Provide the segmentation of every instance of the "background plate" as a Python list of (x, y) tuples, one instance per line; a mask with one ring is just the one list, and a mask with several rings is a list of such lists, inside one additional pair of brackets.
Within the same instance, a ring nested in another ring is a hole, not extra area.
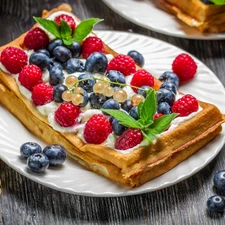
[[(224, 143), (224, 132), (202, 149), (167, 173), (137, 188), (133, 189), (121, 186), (84, 168), (71, 159), (66, 160), (65, 164), (60, 169), (48, 169), (46, 173), (41, 175), (32, 173), (27, 170), (25, 162), (19, 156), (19, 148), (21, 144), (27, 141), (35, 141), (39, 143), (44, 147), (45, 143), (32, 134), (13, 116), (5, 109), (0, 106), (0, 158), (11, 167), (23, 175), (36, 182), (57, 190), (69, 193), (90, 196), (122, 196), (139, 194), (157, 190), (170, 186), (178, 182), (191, 176), (205, 166), (218, 154)], [(145, 68), (158, 78), (164, 71), (171, 69), (171, 63), (176, 56), (184, 51), (164, 42), (148, 37), (130, 33), (106, 31), (96, 31), (97, 35), (105, 41), (109, 45), (118, 52), (125, 54), (130, 50), (135, 49), (142, 53), (145, 58)], [(211, 102), (218, 106), (223, 113), (225, 113), (225, 106), (224, 102), (225, 96), (225, 92), (224, 88), (216, 76), (203, 64), (199, 60), (195, 59), (198, 65), (198, 72), (196, 77), (189, 83), (180, 87), (180, 91), (187, 93), (191, 93), (200, 100)]]
[(184, 38), (194, 39), (217, 40), (225, 39), (225, 34), (203, 34), (195, 29), (188, 26), (184, 23), (176, 18), (173, 14), (167, 13), (163, 7), (159, 2), (159, 0), (118, 0), (114, 1), (110, 0), (102, 0), (106, 4), (114, 11), (123, 17), (132, 22), (145, 28), (164, 34), (177, 37)]

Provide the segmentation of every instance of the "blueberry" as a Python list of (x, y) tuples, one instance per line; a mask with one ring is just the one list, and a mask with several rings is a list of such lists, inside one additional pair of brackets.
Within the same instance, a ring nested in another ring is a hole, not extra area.
[(112, 123), (111, 123), (114, 134), (118, 136), (122, 135), (122, 133), (128, 128), (124, 126), (125, 125), (120, 124), (118, 120), (114, 118), (112, 121)]
[(134, 108), (133, 106), (129, 112), (129, 115), (135, 119), (138, 120), (139, 119), (138, 110), (137, 106), (134, 106)]
[(48, 66), (49, 71), (52, 67), (57, 67), (62, 70), (63, 70), (63, 67), (61, 63), (55, 60), (52, 60), (50, 63), (49, 68)]
[(62, 46), (63, 44), (62, 40), (60, 39), (55, 39), (53, 40), (49, 43), (49, 44), (47, 48), (50, 53), (52, 54), (55, 47), (56, 48), (58, 46)]
[(171, 114), (172, 113), (170, 105), (166, 102), (162, 102), (158, 104), (157, 111), (158, 113), (167, 114)]
[(65, 62), (72, 57), (72, 55), (71, 51), (67, 48), (63, 46), (59, 46), (55, 47), (53, 51), (53, 55), (55, 58), (55, 59), (60, 61), (61, 62)]
[(53, 99), (55, 102), (62, 103), (63, 101), (62, 97), (62, 93), (68, 89), (67, 86), (66, 86), (62, 84), (59, 84), (55, 86), (53, 90)]
[(169, 71), (167, 71), (163, 73), (159, 78), (160, 81), (164, 82), (168, 82), (173, 83), (178, 89), (179, 85), (179, 80), (178, 76), (174, 73)]
[(172, 83), (168, 82), (164, 82), (160, 87), (160, 89), (164, 88), (171, 91), (176, 95), (177, 91), (177, 87)]
[(31, 64), (35, 64), (36, 65), (42, 70), (44, 70), (48, 68), (51, 62), (51, 60), (47, 55), (40, 52), (41, 53), (35, 52), (33, 53), (32, 53), (29, 59), (29, 63)]
[[(107, 102), (106, 100), (102, 106), (103, 109), (115, 109), (119, 110), (120, 109), (120, 105), (119, 104), (116, 100), (112, 99), (108, 99)], [(107, 112), (106, 114), (108, 115)]]
[(34, 172), (41, 173), (39, 172), (44, 172), (49, 166), (49, 160), (47, 156), (45, 154), (41, 153), (35, 153), (31, 155), (30, 155), (27, 160), (27, 165), (30, 170)]
[(58, 166), (63, 164), (66, 159), (67, 155), (66, 150), (60, 145), (56, 144), (52, 144), (52, 145), (47, 146), (43, 149), (43, 153), (48, 157), (49, 161), (49, 165), (52, 166)]
[(215, 4), (209, 0), (200, 0), (205, 4)]
[(131, 102), (131, 100), (127, 99), (126, 101), (121, 104), (121, 108), (127, 112), (129, 112), (133, 106)]
[(71, 45), (67, 46), (67, 48), (71, 51), (72, 55), (72, 57), (78, 58), (81, 54), (81, 46), (79, 42), (73, 41)]
[(175, 94), (169, 90), (164, 88), (161, 89), (161, 87), (156, 94), (157, 101), (158, 103), (162, 102), (166, 102), (171, 106), (172, 106), (175, 100)]
[(223, 212), (225, 209), (225, 201), (223, 197), (222, 199), (222, 197), (218, 195), (213, 195), (215, 196), (211, 196), (207, 201), (207, 206), (208, 210), (212, 211), (213, 212)]
[(83, 97), (83, 102), (80, 106), (79, 104), (79, 107), (85, 107), (88, 103), (89, 97), (86, 91), (84, 89), (83, 91), (83, 95), (82, 93)]
[(144, 59), (143, 55), (137, 51), (136, 50), (132, 50), (128, 52), (127, 55), (134, 59), (135, 62), (139, 67), (143, 67), (145, 59), (144, 61)]
[(120, 72), (115, 70), (111, 70), (107, 72), (106, 75), (109, 78), (111, 82), (115, 82), (119, 84), (111, 84), (112, 87), (120, 86), (120, 84), (126, 84), (125, 76)]
[(225, 190), (225, 170), (224, 170), (217, 172), (213, 179), (215, 187), (219, 188), (217, 189)]
[(40, 145), (34, 142), (27, 142), (23, 144), (22, 144), (20, 148), (20, 153), (23, 158), (27, 158), (31, 155), (35, 153), (41, 153), (42, 151), (42, 149)]
[(43, 53), (44, 54), (50, 58), (50, 54), (48, 50), (44, 49), (40, 49), (35, 52), (37, 53)]
[(64, 77), (64, 75), (61, 69), (57, 67), (53, 67), (49, 70), (50, 84), (54, 86), (55, 86), (61, 83), (63, 83)]
[(91, 93), (93, 90), (93, 85), (95, 84), (95, 80), (93, 76), (90, 74), (82, 74), (78, 76), (78, 80), (83, 80), (81, 81), (80, 81), (78, 86), (83, 88), (83, 89), (89, 93)]
[(76, 72), (84, 72), (84, 68), (83, 61), (82, 63), (79, 59), (75, 58), (72, 58), (68, 60), (67, 61), (65, 65), (65, 70), (68, 71), (66, 72), (70, 74)]
[(142, 95), (146, 98), (147, 95), (147, 91), (151, 88), (150, 87), (146, 85), (144, 86), (139, 87), (142, 89), (138, 89), (138, 92), (137, 93)]
[(89, 98), (90, 103), (92, 108), (98, 109), (102, 108), (102, 106), (106, 100), (107, 100), (105, 95), (101, 94), (92, 93)]
[(98, 52), (93, 52), (87, 59), (85, 65), (85, 71), (93, 73), (104, 73), (106, 71), (108, 63), (108, 60), (105, 54)]

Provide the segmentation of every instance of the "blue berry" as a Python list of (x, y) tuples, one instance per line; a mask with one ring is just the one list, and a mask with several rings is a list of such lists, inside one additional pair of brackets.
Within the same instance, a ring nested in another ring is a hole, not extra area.
[(119, 104), (116, 100), (112, 99), (108, 99), (107, 102), (106, 100), (102, 106), (103, 109), (115, 109), (119, 110), (120, 109), (120, 105)]
[(56, 48), (58, 46), (62, 46), (63, 44), (62, 40), (60, 39), (55, 39), (53, 40), (49, 43), (49, 44), (47, 48), (50, 53), (52, 54), (55, 47)]
[(62, 97), (62, 93), (68, 89), (67, 86), (66, 86), (62, 84), (59, 84), (55, 86), (53, 90), (53, 100), (58, 103), (62, 103), (63, 101)]
[(205, 4), (215, 4), (209, 0), (200, 0)]
[(62, 70), (63, 70), (63, 67), (61, 63), (55, 60), (52, 60), (50, 63), (49, 67), (48, 68), (49, 71), (52, 67), (57, 67)]
[(49, 166), (49, 160), (47, 156), (45, 154), (41, 153), (35, 153), (31, 155), (30, 155), (27, 160), (27, 165), (28, 167), (31, 171), (39, 173), (42, 172), (46, 171), (46, 170)]
[(163, 102), (167, 102), (171, 107), (175, 101), (175, 94), (169, 90), (164, 88), (161, 89), (161, 87), (156, 94), (157, 101), (158, 103)]
[(137, 106), (133, 106), (129, 112), (129, 115), (135, 119), (136, 120), (138, 120), (139, 119), (138, 110)]
[(51, 60), (47, 55), (40, 52), (38, 53), (39, 52), (36, 52), (32, 53), (29, 59), (29, 63), (31, 64), (35, 64), (36, 65), (42, 70), (44, 70), (48, 68), (51, 62)]
[(225, 190), (225, 170), (224, 170), (217, 172), (213, 179), (215, 187), (219, 188), (217, 189)]
[(168, 82), (173, 83), (178, 89), (179, 85), (179, 80), (178, 76), (174, 73), (169, 71), (167, 71), (163, 73), (159, 78), (160, 81), (164, 82)]
[(78, 76), (78, 80), (83, 80), (81, 81), (80, 81), (78, 86), (83, 88), (83, 89), (89, 93), (91, 93), (93, 90), (93, 85), (95, 84), (95, 80), (93, 76), (90, 74), (82, 74)]
[(23, 144), (22, 144), (20, 148), (20, 153), (23, 158), (27, 158), (31, 155), (35, 153), (41, 153), (42, 151), (42, 149), (40, 145), (34, 142), (27, 142)]
[(113, 117), (112, 123), (111, 123), (114, 134), (118, 136), (122, 135), (122, 133), (128, 128), (124, 126), (125, 125), (120, 124), (118, 120), (114, 118)]
[(51, 85), (55, 86), (61, 83), (63, 83), (64, 77), (64, 75), (61, 69), (60, 71), (60, 68), (56, 67), (52, 67), (49, 71), (49, 73), (50, 81), (49, 81)]
[(83, 95), (82, 93), (83, 97), (83, 102), (80, 106), (79, 104), (79, 107), (84, 107), (88, 104), (89, 98), (89, 97), (86, 91), (84, 89), (83, 91)]
[(167, 114), (171, 114), (172, 113), (170, 105), (166, 102), (162, 102), (158, 104), (157, 111), (158, 113)]
[(121, 104), (121, 108), (127, 112), (129, 112), (133, 106), (131, 102), (131, 100), (127, 99), (126, 101)]
[(44, 49), (40, 49), (35, 52), (37, 53), (43, 53), (44, 54), (50, 58), (50, 54), (48, 50)]
[(111, 84), (112, 87), (119, 87), (121, 83), (122, 84), (126, 84), (125, 76), (120, 72), (115, 70), (111, 70), (107, 72), (106, 75), (110, 80), (111, 82), (115, 82), (119, 84)]
[(52, 145), (47, 146), (43, 149), (43, 153), (48, 157), (49, 161), (49, 165), (52, 166), (58, 166), (63, 164), (66, 159), (67, 155), (66, 150), (60, 145), (56, 144), (52, 144)]
[(108, 63), (108, 60), (105, 54), (98, 52), (93, 52), (87, 59), (85, 65), (85, 71), (93, 73), (104, 73), (106, 71)]
[(140, 67), (143, 67), (145, 59), (144, 61), (144, 59), (143, 55), (137, 51), (136, 50), (132, 50), (130, 51), (129, 51), (127, 55), (134, 59), (135, 63)]
[(81, 44), (79, 42), (73, 41), (71, 45), (67, 46), (67, 48), (71, 51), (72, 55), (72, 57), (78, 58), (81, 54)]
[(72, 55), (71, 51), (67, 48), (63, 46), (59, 46), (55, 47), (53, 51), (53, 55), (55, 58), (55, 59), (60, 61), (61, 62), (65, 62), (72, 57)]
[(142, 95), (146, 98), (147, 94), (147, 92), (150, 88), (150, 87), (146, 85), (144, 86), (139, 87), (142, 89), (138, 89), (138, 90), (137, 94), (141, 94)]
[(90, 104), (92, 108), (98, 109), (102, 108), (103, 105), (106, 100), (107, 100), (105, 95), (101, 94), (92, 93), (89, 98)]
[(177, 91), (177, 87), (172, 83), (168, 82), (164, 82), (160, 87), (160, 89), (163, 89), (164, 88), (171, 91), (176, 95)]
[(222, 197), (218, 195), (213, 195), (215, 196), (211, 196), (207, 201), (207, 206), (208, 210), (212, 211), (213, 212), (224, 212), (225, 208), (225, 201), (223, 197), (222, 199)]
[(76, 72), (84, 72), (84, 68), (83, 61), (82, 63), (79, 59), (75, 58), (72, 58), (68, 60), (67, 61), (65, 65), (65, 68), (66, 72), (70, 74)]

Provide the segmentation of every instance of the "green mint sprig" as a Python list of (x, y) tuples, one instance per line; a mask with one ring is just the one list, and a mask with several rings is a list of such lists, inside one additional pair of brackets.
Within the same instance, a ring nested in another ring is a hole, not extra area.
[(225, 5), (225, 0), (212, 0), (210, 1), (216, 5)]
[(63, 20), (61, 20), (61, 25), (60, 25), (54, 21), (43, 18), (37, 17), (33, 17), (36, 22), (38, 23), (49, 32), (57, 38), (62, 39), (63, 43), (66, 45), (71, 45), (73, 41), (82, 42), (82, 41), (92, 30), (95, 24), (99, 23), (99, 22), (103, 21), (103, 19), (95, 18), (90, 18), (86, 20), (81, 21), (77, 27), (75, 29), (73, 33), (72, 30), (70, 26)]
[(141, 130), (143, 135), (151, 142), (156, 138), (156, 135), (161, 133), (169, 126), (171, 122), (177, 115), (178, 114), (171, 113), (173, 114), (163, 115), (163, 116), (156, 119), (154, 119), (154, 116), (156, 112), (157, 107), (156, 106), (157, 104), (155, 92), (153, 89), (149, 89), (147, 96), (144, 102), (140, 102), (138, 106), (138, 114), (140, 119), (136, 120), (132, 117), (126, 113), (118, 110), (108, 109), (101, 109), (102, 111), (107, 113), (119, 120), (119, 123), (130, 128), (136, 128)]

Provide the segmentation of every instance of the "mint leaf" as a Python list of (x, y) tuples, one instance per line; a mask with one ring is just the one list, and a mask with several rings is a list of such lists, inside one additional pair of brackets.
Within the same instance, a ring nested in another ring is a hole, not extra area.
[(126, 113), (118, 110), (112, 109), (101, 109), (102, 111), (107, 113), (114, 117), (114, 118), (118, 119), (120, 124), (121, 124), (128, 127), (133, 128), (141, 129), (142, 128), (140, 123), (137, 122), (139, 121), (137, 121), (132, 117)]
[(225, 0), (212, 0), (210, 1), (216, 5), (225, 5)]
[(90, 33), (93, 28), (94, 25), (102, 21), (103, 21), (103, 19), (95, 18), (89, 18), (91, 19), (84, 20), (77, 26), (74, 32), (73, 36), (73, 40), (79, 42), (80, 42)]
[(137, 107), (138, 111), (138, 115), (142, 114), (141, 113), (141, 109), (144, 103), (144, 102), (141, 101), (138, 105), (138, 109)]
[(34, 17), (33, 17), (36, 22), (38, 23), (49, 32), (53, 35), (58, 38), (61, 38), (60, 29), (60, 28), (59, 24), (54, 21), (45, 19), (44, 18)]
[(63, 40), (68, 40), (72, 39), (72, 30), (70, 26), (69, 27), (68, 23), (63, 20), (61, 20), (61, 36)]
[(146, 138), (151, 142), (155, 140), (155, 136), (150, 133), (146, 132), (143, 130), (142, 129), (142, 133), (144, 136)]

